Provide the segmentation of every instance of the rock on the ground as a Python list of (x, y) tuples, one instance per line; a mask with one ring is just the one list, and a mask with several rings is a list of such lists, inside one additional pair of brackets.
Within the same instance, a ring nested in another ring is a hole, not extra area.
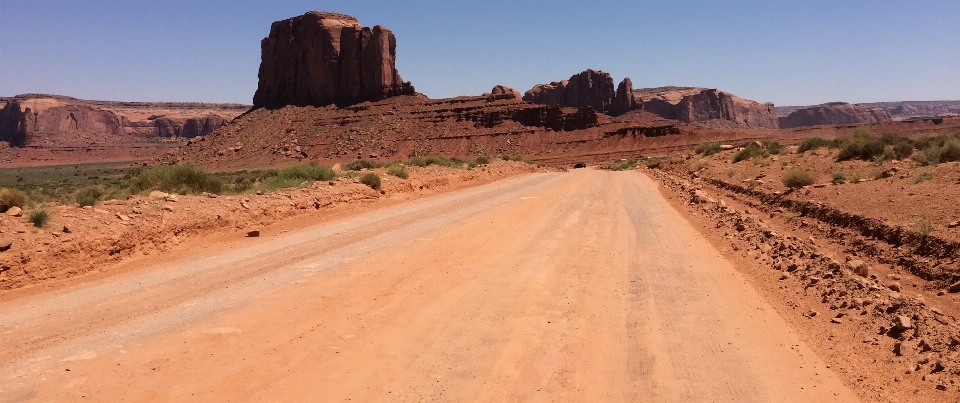
[(10, 249), (11, 248), (13, 243), (11, 240), (7, 239), (0, 239), (0, 252), (6, 251)]
[(900, 315), (894, 318), (894, 324), (897, 329), (902, 330), (912, 329), (913, 327), (912, 321), (910, 317), (902, 315)]
[(18, 217), (22, 216), (22, 210), (20, 207), (14, 206), (8, 209), (5, 214), (9, 216)]
[(250, 230), (252, 231), (248, 231), (246, 235), (248, 237), (259, 237), (260, 233), (260, 231), (258, 230)]
[(261, 59), (258, 88), (253, 99), (254, 107), (276, 108), (288, 105), (304, 106), (347, 105), (368, 101), (376, 101), (395, 96), (414, 94), (414, 87), (408, 82), (403, 82), (395, 66), (396, 52), (396, 39), (392, 31), (382, 26), (364, 27), (352, 16), (328, 12), (312, 11), (300, 16), (275, 22), (271, 25), (270, 34), (261, 41)]

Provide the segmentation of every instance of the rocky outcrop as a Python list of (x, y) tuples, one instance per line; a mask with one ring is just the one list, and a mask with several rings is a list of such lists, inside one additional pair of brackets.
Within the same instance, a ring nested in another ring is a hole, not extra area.
[[(632, 109), (636, 109), (637, 103), (632, 93), (632, 85), (629, 79), (625, 79), (620, 85), (624, 90), (622, 97), (618, 99), (614, 87), (614, 80), (607, 72), (589, 69), (570, 77), (569, 80), (536, 85), (525, 93), (523, 97), (524, 101), (545, 105), (564, 107), (582, 107), (589, 106), (600, 112), (611, 114), (622, 114)], [(626, 91), (627, 86), (631, 91)]]
[(732, 94), (714, 89), (679, 87), (665, 87), (657, 89), (645, 89), (634, 92), (641, 100), (643, 109), (667, 119), (674, 119), (689, 123), (695, 123), (728, 126), (758, 128), (779, 128), (778, 116), (772, 103), (760, 103), (738, 97)]
[(842, 102), (832, 102), (797, 110), (779, 119), (780, 128), (791, 128), (808, 126), (825, 125), (868, 124), (874, 123), (889, 122), (893, 120), (890, 113), (880, 108), (868, 108), (862, 105)]
[(396, 41), (394, 34), (388, 29), (379, 25), (372, 28), (362, 27), (354, 17), (335, 13), (313, 11), (300, 16), (272, 23), (269, 36), (260, 41), (262, 57), (259, 73), (259, 85), (253, 99), (254, 107), (278, 108), (287, 105), (305, 106), (348, 105), (366, 101), (375, 101), (394, 96), (414, 94), (414, 87), (408, 82), (403, 82), (395, 67)]
[(624, 78), (624, 80), (618, 85), (617, 90), (610, 109), (610, 113), (613, 115), (620, 115), (635, 109), (639, 109), (642, 108), (642, 103), (633, 93), (632, 81), (628, 78)]
[(164, 117), (154, 119), (154, 126), (157, 136), (167, 138), (175, 137), (192, 138), (209, 134), (227, 124), (230, 121), (219, 115), (210, 115), (208, 116), (183, 119)]
[(522, 101), (522, 94), (517, 90), (511, 87), (500, 85), (495, 85), (491, 91), (491, 94), (500, 98), (510, 99), (518, 101)]
[(6, 141), (12, 145), (21, 147), (27, 145), (32, 138), (62, 134), (79, 134), (83, 133), (117, 135), (122, 133), (119, 117), (111, 112), (86, 105), (66, 103), (55, 99), (11, 99), (0, 113), (0, 141)]

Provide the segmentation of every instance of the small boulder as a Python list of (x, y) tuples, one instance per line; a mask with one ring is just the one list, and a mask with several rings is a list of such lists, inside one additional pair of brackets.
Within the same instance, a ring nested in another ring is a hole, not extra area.
[(887, 287), (891, 290), (896, 292), (900, 292), (901, 290), (901, 285), (897, 282), (891, 282)]
[(6, 215), (14, 217), (20, 217), (22, 214), (22, 210), (20, 207), (14, 206), (12, 207), (11, 207), (6, 211)]
[(0, 252), (3, 252), (9, 250), (12, 246), (13, 242), (11, 240), (7, 239), (0, 239)]
[(259, 237), (260, 233), (260, 231), (258, 230), (250, 230), (252, 231), (248, 231), (246, 235), (248, 237)]
[(960, 282), (957, 282), (953, 284), (948, 288), (948, 292), (952, 293), (956, 293), (960, 292)]
[(855, 259), (846, 262), (846, 266), (852, 271), (856, 274), (860, 276), (865, 278), (869, 277), (870, 273), (869, 266), (862, 260)]
[(902, 315), (898, 315), (894, 320), (894, 324), (897, 329), (902, 330), (912, 329), (913, 327), (912, 321), (910, 317)]
[(948, 224), (948, 228), (951, 228), (960, 227), (960, 220), (956, 220), (956, 221), (951, 222)]

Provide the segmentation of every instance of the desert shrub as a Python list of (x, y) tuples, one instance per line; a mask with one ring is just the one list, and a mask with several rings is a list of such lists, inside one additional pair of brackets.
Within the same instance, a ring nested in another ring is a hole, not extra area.
[(932, 221), (929, 214), (923, 214), (914, 225), (914, 231), (923, 236), (927, 236), (931, 233), (933, 228)]
[(769, 140), (761, 141), (764, 149), (769, 153), (766, 155), (777, 155), (782, 154), (786, 151), (785, 147), (778, 142)]
[(458, 168), (462, 168), (464, 161), (454, 158), (450, 158), (439, 156), (430, 156), (426, 158), (426, 166), (435, 165), (449, 167)]
[(25, 206), (28, 200), (28, 197), (26, 193), (18, 189), (0, 188), (0, 213), (6, 212), (10, 208), (15, 206), (21, 208)]
[(699, 144), (695, 149), (696, 154), (702, 154), (705, 156), (710, 156), (715, 154), (721, 151), (721, 142), (706, 142)]
[(949, 162), (960, 161), (960, 138), (956, 137), (953, 137), (945, 140), (944, 146), (940, 149), (940, 163)]
[(789, 188), (797, 188), (810, 185), (815, 183), (815, 177), (811, 172), (797, 168), (792, 168), (783, 174), (782, 181), (785, 186)]
[(371, 172), (365, 174), (361, 177), (360, 182), (372, 188), (372, 189), (379, 190), (381, 187), (381, 178), (376, 174)]
[(131, 177), (129, 184), (130, 192), (139, 193), (152, 190), (158, 190), (166, 192), (183, 194), (207, 192), (214, 193), (220, 193), (224, 188), (223, 182), (218, 178), (198, 168), (187, 165), (164, 165), (141, 170), (136, 175)]
[(832, 178), (831, 182), (834, 184), (841, 184), (845, 183), (846, 179), (846, 175), (844, 171), (840, 170), (839, 170), (832, 173)]
[(409, 178), (409, 172), (406, 166), (398, 163), (388, 165), (386, 170), (387, 174), (400, 178), (405, 179)]
[(363, 169), (370, 169), (377, 168), (379, 165), (375, 161), (360, 159), (342, 164), (341, 168), (346, 171), (359, 171)]
[(910, 157), (912, 155), (914, 148), (910, 142), (906, 141), (902, 141), (897, 143), (892, 146), (893, 154), (897, 160), (903, 160)]
[(836, 147), (837, 143), (835, 140), (828, 140), (818, 137), (812, 137), (803, 140), (799, 143), (797, 153), (801, 154), (807, 151), (815, 150), (819, 148), (828, 147)]
[(411, 165), (419, 167), (425, 167), (427, 166), (427, 162), (426, 158), (418, 156), (415, 156), (410, 158), (409, 163)]
[(757, 157), (763, 156), (765, 151), (763, 148), (753, 143), (748, 143), (743, 146), (740, 150), (735, 153), (732, 159), (732, 162), (735, 163)]
[(48, 212), (43, 209), (37, 209), (32, 211), (31, 211), (28, 217), (28, 221), (36, 227), (41, 228), (45, 226), (49, 221), (50, 217)]
[(280, 179), (293, 179), (313, 181), (327, 181), (335, 179), (337, 176), (335, 172), (329, 167), (315, 164), (299, 164), (279, 170), (277, 173), (276, 177)]
[(872, 135), (869, 128), (863, 127), (856, 129), (853, 134), (840, 140), (839, 151), (836, 160), (843, 161), (856, 159), (866, 161), (871, 161), (882, 154), (886, 145), (883, 140)]
[(522, 161), (522, 156), (520, 155), (514, 155), (502, 154), (497, 156), (499, 158), (506, 161)]
[(914, 179), (914, 183), (919, 183), (923, 181), (932, 179), (934, 176), (932, 172), (928, 171), (924, 171), (915, 176)]
[(491, 162), (490, 158), (485, 156), (478, 156), (480, 157), (477, 157), (472, 161), (479, 165), (489, 164)]
[(631, 159), (627, 159), (623, 160), (619, 160), (612, 163), (612, 170), (619, 171), (627, 170), (631, 169), (636, 165), (636, 161)]
[(103, 186), (95, 185), (91, 185), (78, 189), (74, 194), (74, 199), (81, 207), (88, 206), (94, 206), (106, 195), (107, 191)]

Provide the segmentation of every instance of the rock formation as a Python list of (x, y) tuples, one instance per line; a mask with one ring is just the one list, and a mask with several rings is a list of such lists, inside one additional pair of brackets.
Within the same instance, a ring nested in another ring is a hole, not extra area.
[(618, 115), (623, 114), (632, 110), (642, 108), (642, 102), (633, 93), (632, 81), (628, 78), (624, 78), (624, 80), (618, 85), (617, 89), (610, 112), (614, 115)]
[(872, 123), (889, 122), (893, 120), (890, 113), (880, 108), (868, 108), (862, 105), (842, 102), (832, 102), (796, 110), (785, 117), (779, 118), (780, 128), (788, 128), (823, 125), (868, 124)]
[(157, 136), (166, 138), (175, 137), (191, 138), (206, 135), (227, 124), (229, 120), (221, 116), (215, 115), (187, 118), (186, 119), (180, 118), (162, 117), (154, 119), (154, 126)]
[(51, 98), (42, 98), (38, 99), (10, 99), (0, 114), (0, 141), (5, 141), (14, 146), (22, 147), (26, 145), (31, 137), (60, 134), (75, 134), (86, 133), (116, 135), (122, 133), (119, 119), (113, 113), (86, 105), (67, 103)]
[(618, 92), (614, 90), (614, 80), (607, 72), (589, 69), (570, 77), (569, 80), (536, 85), (525, 93), (523, 97), (524, 101), (545, 105), (565, 107), (581, 107), (588, 106), (592, 107), (597, 111), (612, 114), (621, 114), (637, 107), (637, 103), (631, 91), (627, 91), (628, 86), (632, 91), (632, 84), (627, 77), (620, 85), (624, 90), (622, 98), (617, 99)]
[(511, 87), (500, 85), (495, 85), (491, 91), (491, 94), (495, 96), (500, 97), (511, 99), (518, 101), (522, 101), (522, 94), (517, 90)]
[(760, 103), (738, 97), (732, 94), (714, 89), (683, 87), (663, 87), (634, 91), (642, 101), (643, 109), (662, 117), (690, 123), (712, 124), (721, 126), (726, 125), (740, 127), (779, 128), (778, 116), (772, 103)]
[(262, 57), (259, 73), (259, 85), (253, 99), (254, 108), (264, 107), (275, 108), (287, 105), (305, 106), (348, 105), (366, 101), (375, 101), (394, 96), (414, 94), (414, 87), (408, 82), (403, 82), (395, 67), (396, 43), (394, 34), (388, 29), (379, 25), (372, 28), (362, 27), (354, 17), (334, 13), (313, 11), (300, 16), (272, 23), (269, 36), (260, 41)]

